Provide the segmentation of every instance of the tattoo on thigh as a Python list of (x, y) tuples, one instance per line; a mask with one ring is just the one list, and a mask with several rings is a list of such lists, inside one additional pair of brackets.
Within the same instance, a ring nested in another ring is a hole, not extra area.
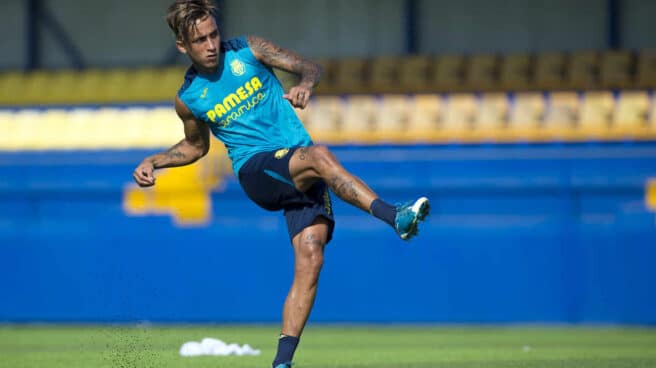
[(358, 195), (354, 185), (353, 181), (345, 181), (341, 178), (335, 175), (330, 181), (330, 186), (337, 195), (341, 198), (347, 201), (358, 201)]
[(306, 147), (303, 147), (299, 149), (299, 158), (300, 160), (304, 160), (306, 159), (307, 149)]
[(313, 245), (322, 245), (322, 243), (320, 239), (316, 236), (313, 234), (309, 234), (305, 237), (305, 241), (310, 244)]

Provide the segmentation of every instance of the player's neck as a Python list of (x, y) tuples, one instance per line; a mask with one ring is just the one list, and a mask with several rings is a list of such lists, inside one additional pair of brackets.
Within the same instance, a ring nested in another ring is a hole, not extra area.
[(219, 72), (222, 67), (224, 59), (224, 55), (222, 51), (220, 54), (219, 52), (219, 61), (217, 66), (216, 67), (208, 68), (198, 64), (193, 59), (191, 60), (197, 73), (203, 76), (210, 76), (215, 75)]
[(218, 70), (218, 66), (213, 68), (206, 68), (195, 63), (194, 62), (194, 67), (198, 73), (198, 74), (207, 76), (216, 74)]

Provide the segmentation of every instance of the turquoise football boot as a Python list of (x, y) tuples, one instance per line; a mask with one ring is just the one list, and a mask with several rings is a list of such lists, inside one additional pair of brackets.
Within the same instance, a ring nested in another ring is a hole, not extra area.
[(283, 363), (276, 366), (275, 368), (290, 368), (292, 367), (292, 363), (291, 362), (289, 363)]
[(395, 230), (402, 240), (409, 240), (418, 233), (418, 223), (424, 220), (430, 211), (430, 205), (429, 200), (425, 197), (421, 197), (413, 203), (408, 203), (397, 207), (397, 211), (395, 219)]

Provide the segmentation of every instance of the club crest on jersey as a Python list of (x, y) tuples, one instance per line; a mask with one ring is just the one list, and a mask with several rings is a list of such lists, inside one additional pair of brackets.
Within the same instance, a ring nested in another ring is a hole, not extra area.
[(240, 60), (236, 59), (230, 63), (230, 65), (232, 74), (236, 76), (242, 76), (245, 72), (245, 66)]
[(281, 149), (275, 152), (274, 156), (276, 159), (280, 159), (284, 157), (288, 154), (289, 150), (290, 149), (284, 148), (286, 149)]

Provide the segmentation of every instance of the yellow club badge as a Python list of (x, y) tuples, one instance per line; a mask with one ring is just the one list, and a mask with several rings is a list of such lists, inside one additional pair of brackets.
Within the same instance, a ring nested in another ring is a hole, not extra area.
[(236, 59), (235, 58), (230, 64), (232, 74), (236, 76), (242, 76), (245, 72), (245, 65), (240, 60)]
[(284, 148), (286, 149), (281, 149), (275, 152), (274, 156), (276, 159), (280, 159), (284, 157), (288, 154), (289, 150), (288, 148)]

